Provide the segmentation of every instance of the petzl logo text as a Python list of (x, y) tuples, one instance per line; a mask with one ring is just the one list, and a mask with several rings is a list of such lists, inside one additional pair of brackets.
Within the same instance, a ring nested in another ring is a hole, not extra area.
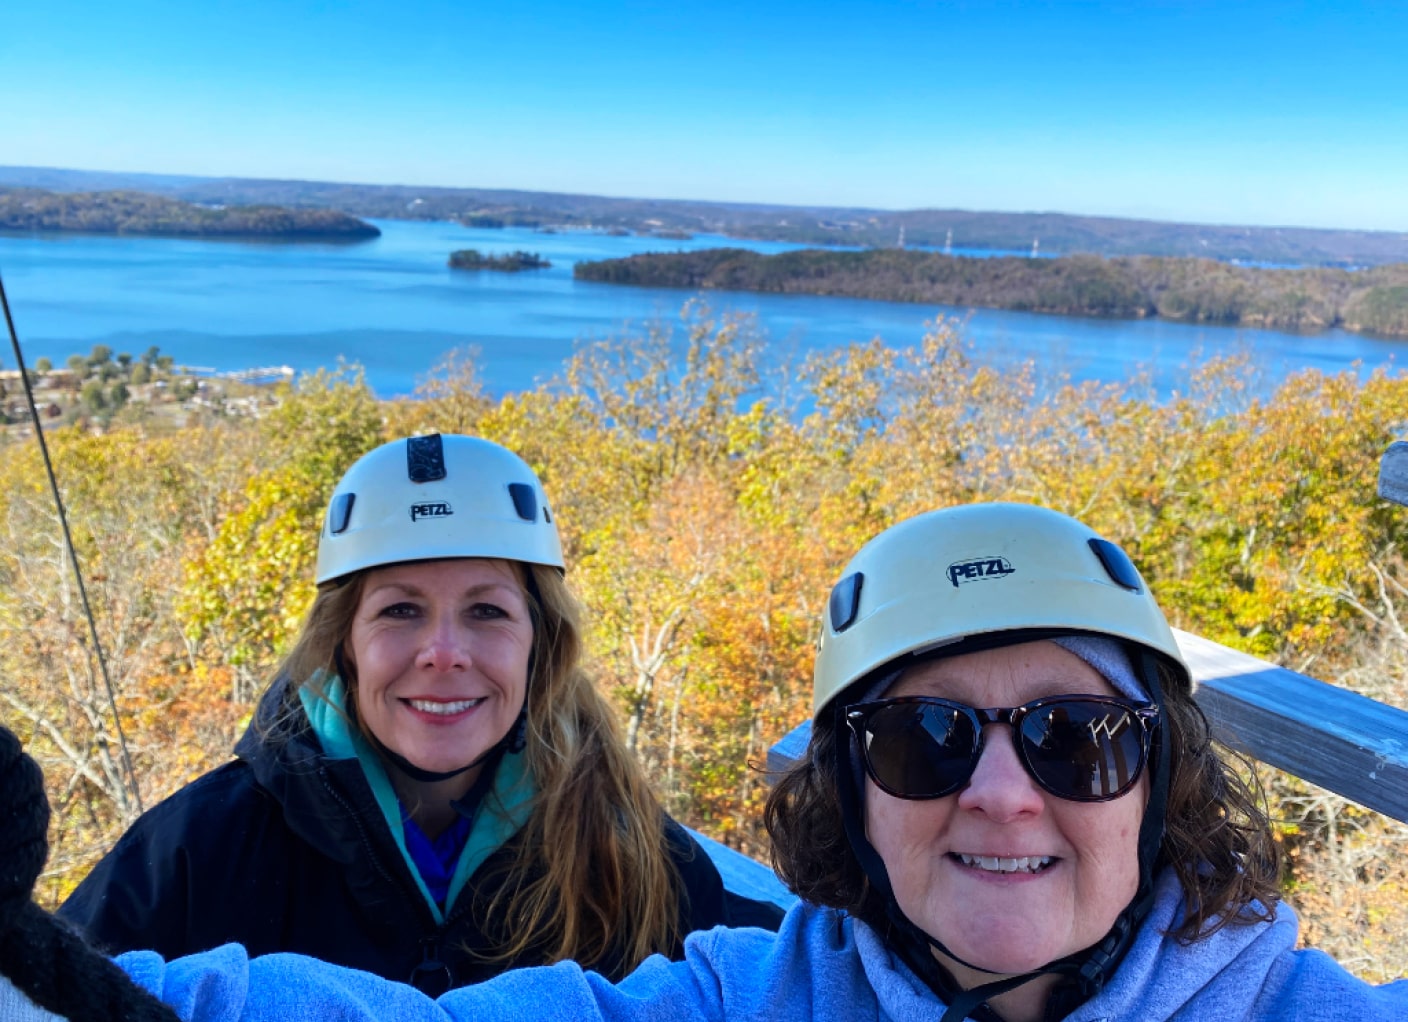
[(953, 586), (957, 587), (964, 583), (984, 579), (1004, 577), (1013, 573), (1014, 569), (1006, 559), (1001, 557), (982, 557), (950, 564), (947, 570), (947, 575)]
[(410, 505), (410, 515), (413, 522), (423, 518), (445, 517), (453, 514), (451, 506), (446, 502), (426, 502)]

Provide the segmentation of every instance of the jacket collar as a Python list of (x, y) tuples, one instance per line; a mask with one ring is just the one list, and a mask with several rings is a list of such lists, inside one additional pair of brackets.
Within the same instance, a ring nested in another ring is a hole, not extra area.
[[(394, 844), (437, 924), (446, 917), (428, 891), (406, 847), (400, 806), (385, 768), (346, 713), (346, 688), (339, 677), (324, 678), (321, 697), (305, 684), (297, 690), (303, 718), (275, 722), (288, 704), (285, 678), (273, 684), (257, 709), (255, 718), (236, 747), (236, 754), (250, 765), (258, 782), (280, 803), (288, 826), (312, 846), (357, 870), (366, 851), (360, 830), (379, 817), (377, 846), (385, 847), (387, 838)], [(537, 789), (523, 754), (503, 754), (495, 772), (493, 784), (475, 812), (472, 827), (457, 864), (445, 901), (448, 910), (478, 867), (523, 827), (534, 807)]]

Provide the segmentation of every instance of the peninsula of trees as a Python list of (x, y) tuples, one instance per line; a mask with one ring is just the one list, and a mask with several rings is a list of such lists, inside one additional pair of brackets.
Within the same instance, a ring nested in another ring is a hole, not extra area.
[(133, 191), (58, 193), (31, 188), (0, 188), (0, 231), (49, 231), (202, 238), (255, 238), (276, 240), (357, 241), (380, 236), (378, 227), (333, 209), (290, 208), (268, 205), (232, 206), (204, 205)]
[(483, 253), (475, 249), (466, 249), (452, 252), (449, 258), (449, 266), (454, 269), (473, 270), (490, 270), (504, 272), (515, 272), (523, 270), (548, 268), (552, 264), (538, 254), (520, 250), (496, 255)]
[(901, 249), (850, 251), (800, 250), (768, 256), (742, 249), (725, 248), (673, 253), (654, 253), (576, 264), (573, 275), (578, 279), (636, 286), (810, 294), (1070, 315), (1122, 318), (1160, 317), (1181, 321), (1292, 330), (1340, 329), (1408, 338), (1408, 263), (1357, 271), (1325, 268), (1287, 269), (1251, 268), (1212, 260), (1138, 256), (1110, 258), (1082, 255), (1048, 259), (1011, 257), (975, 258)]

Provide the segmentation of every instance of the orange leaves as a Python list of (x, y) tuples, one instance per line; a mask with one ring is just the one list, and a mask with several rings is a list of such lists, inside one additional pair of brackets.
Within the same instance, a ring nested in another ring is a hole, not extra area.
[(190, 672), (150, 677), (145, 692), (151, 697), (123, 707), (135, 725), (133, 740), (145, 749), (154, 767), (147, 776), (153, 781), (143, 794), (152, 803), (230, 758), (230, 752), (247, 708), (230, 700), (234, 672), (227, 666), (201, 663)]
[(592, 660), (604, 683), (613, 688), (627, 717), (629, 738), (651, 767), (676, 809), (689, 820), (749, 835), (756, 842), (762, 780), (750, 765), (764, 761), (767, 746), (797, 721), (808, 697), (815, 594), (823, 588), (821, 558), (807, 555), (799, 536), (741, 512), (729, 474), (701, 470), (661, 483), (644, 518), (598, 534), (594, 551), (577, 566), (578, 584), (593, 612)]
[[(222, 760), (312, 596), (311, 567), (322, 510), (334, 482), (352, 460), (388, 436), (435, 429), (472, 431), (513, 448), (540, 473), (565, 542), (569, 581), (587, 602), (591, 668), (619, 705), (633, 742), (676, 814), (719, 838), (761, 854), (765, 750), (807, 714), (819, 609), (846, 559), (879, 529), (923, 509), (975, 500), (1033, 500), (1080, 516), (1131, 552), (1176, 625), (1403, 705), (1408, 704), (1408, 513), (1374, 498), (1378, 454), (1408, 426), (1408, 382), (1403, 377), (1300, 374), (1268, 401), (1249, 401), (1245, 359), (1193, 365), (1187, 392), (1158, 405), (1147, 400), (1148, 380), (1076, 385), (1023, 364), (995, 369), (977, 360), (954, 323), (938, 321), (918, 347), (896, 350), (877, 340), (813, 357), (782, 390), (764, 389), (766, 344), (749, 323), (690, 306), (677, 326), (656, 325), (582, 350), (556, 382), (500, 399), (482, 393), (469, 354), (451, 357), (417, 402), (378, 403), (348, 369), (289, 390), (264, 422), (223, 421), (155, 437), (124, 427), (100, 437), (55, 433), (55, 450), (145, 797), (150, 800)], [(61, 893), (124, 822), (112, 730), (36, 455), (13, 448), (0, 463), (0, 671), (0, 712), (23, 729), (47, 768), (56, 809), (54, 890)], [(1304, 791), (1280, 784), (1273, 814), (1303, 820), (1297, 867), (1310, 888), (1333, 828), (1291, 811)]]

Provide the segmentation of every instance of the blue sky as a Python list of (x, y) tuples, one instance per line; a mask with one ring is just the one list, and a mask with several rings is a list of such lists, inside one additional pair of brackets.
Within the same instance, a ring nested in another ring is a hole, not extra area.
[(609, 195), (880, 207), (1051, 211), (1223, 223), (1348, 227), (1408, 231), (1408, 3), (1182, 3), (664, 2), (412, 0), (9, 0), (0, 35), (0, 164), (211, 175), (568, 191)]

